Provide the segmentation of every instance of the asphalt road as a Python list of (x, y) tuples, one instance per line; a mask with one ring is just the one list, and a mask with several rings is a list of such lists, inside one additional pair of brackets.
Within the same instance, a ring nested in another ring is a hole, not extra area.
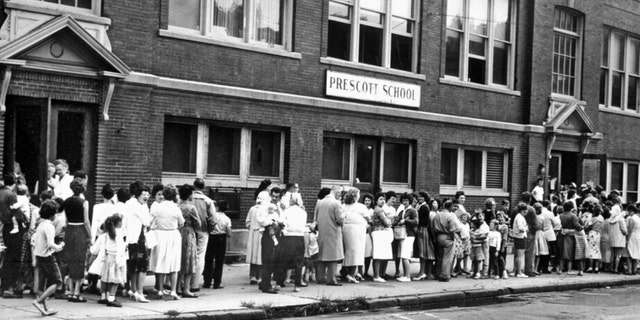
[(576, 291), (552, 292), (544, 293), (507, 296), (500, 300), (478, 306), (460, 307), (452, 307), (444, 309), (426, 310), (405, 310), (397, 308), (328, 315), (315, 317), (312, 319), (350, 319), (395, 320), (469, 319), (563, 319), (640, 319), (640, 286), (590, 289)]

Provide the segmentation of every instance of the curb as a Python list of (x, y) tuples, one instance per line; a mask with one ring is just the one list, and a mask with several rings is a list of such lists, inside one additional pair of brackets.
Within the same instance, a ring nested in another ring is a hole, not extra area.
[[(429, 309), (447, 307), (454, 305), (464, 305), (498, 297), (516, 294), (579, 290), (583, 289), (611, 287), (640, 284), (640, 279), (623, 280), (617, 279), (616, 280), (576, 283), (568, 283), (550, 284), (538, 286), (508, 287), (497, 289), (479, 289), (401, 296), (369, 299), (360, 308), (366, 310), (371, 310), (401, 307)], [(147, 320), (166, 320), (170, 319), (185, 320), (257, 320), (270, 319), (274, 313), (282, 314), (285, 310), (289, 310), (293, 306), (272, 307), (270, 310), (254, 309), (249, 309), (218, 311), (186, 313), (174, 316), (163, 314), (137, 317), (136, 319)], [(335, 311), (323, 313), (338, 313)]]

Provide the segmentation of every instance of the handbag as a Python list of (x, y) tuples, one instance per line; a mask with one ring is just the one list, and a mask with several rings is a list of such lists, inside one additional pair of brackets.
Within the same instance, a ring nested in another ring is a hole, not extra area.
[(158, 240), (157, 233), (155, 230), (151, 230), (145, 234), (144, 235), (145, 241), (145, 245), (147, 249), (151, 249), (155, 247), (158, 243)]
[[(402, 225), (403, 226), (396, 225), (398, 226), (394, 226), (393, 229), (394, 239), (398, 240), (402, 240), (407, 238), (407, 235), (406, 226)], [(402, 213), (402, 218), (404, 218), (404, 214), (405, 212)]]

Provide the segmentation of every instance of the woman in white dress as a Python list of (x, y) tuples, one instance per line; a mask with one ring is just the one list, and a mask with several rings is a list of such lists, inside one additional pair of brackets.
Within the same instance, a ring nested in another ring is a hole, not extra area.
[(627, 237), (628, 265), (628, 274), (635, 275), (636, 273), (638, 260), (640, 259), (640, 218), (638, 215), (638, 209), (635, 205), (631, 204), (627, 206), (627, 212), (630, 214), (626, 221), (628, 233)]
[(168, 274), (171, 280), (171, 286), (170, 299), (177, 300), (181, 299), (176, 293), (177, 287), (178, 273), (181, 267), (182, 243), (180, 232), (178, 228), (182, 227), (185, 221), (182, 212), (176, 203), (176, 190), (171, 187), (166, 187), (163, 191), (164, 202), (163, 201), (152, 207), (151, 214), (152, 218), (151, 229), (156, 232), (157, 242), (156, 246), (151, 250), (150, 263), (150, 269), (159, 277), (158, 282), (162, 284)]
[(257, 218), (258, 212), (266, 209), (271, 200), (268, 191), (262, 191), (257, 195), (256, 204), (249, 211), (244, 225), (249, 229), (246, 256), (246, 262), (250, 264), (249, 277), (250, 275), (250, 284), (258, 284), (260, 276), (260, 268), (262, 264), (261, 257), (261, 239), (264, 228), (258, 223)]
[(343, 207), (345, 216), (345, 220), (343, 226), (344, 256), (343, 266), (347, 268), (347, 280), (351, 283), (360, 283), (356, 278), (357, 272), (357, 267), (364, 265), (365, 254), (366, 232), (368, 223), (365, 218), (368, 214), (368, 210), (364, 204), (358, 202), (360, 195), (358, 188), (351, 188), (343, 197), (344, 202)]

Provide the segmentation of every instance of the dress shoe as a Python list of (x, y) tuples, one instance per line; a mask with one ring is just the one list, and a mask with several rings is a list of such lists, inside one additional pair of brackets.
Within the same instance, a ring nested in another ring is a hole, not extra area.
[(271, 288), (267, 289), (262, 290), (263, 293), (276, 294), (278, 293), (275, 289)]

